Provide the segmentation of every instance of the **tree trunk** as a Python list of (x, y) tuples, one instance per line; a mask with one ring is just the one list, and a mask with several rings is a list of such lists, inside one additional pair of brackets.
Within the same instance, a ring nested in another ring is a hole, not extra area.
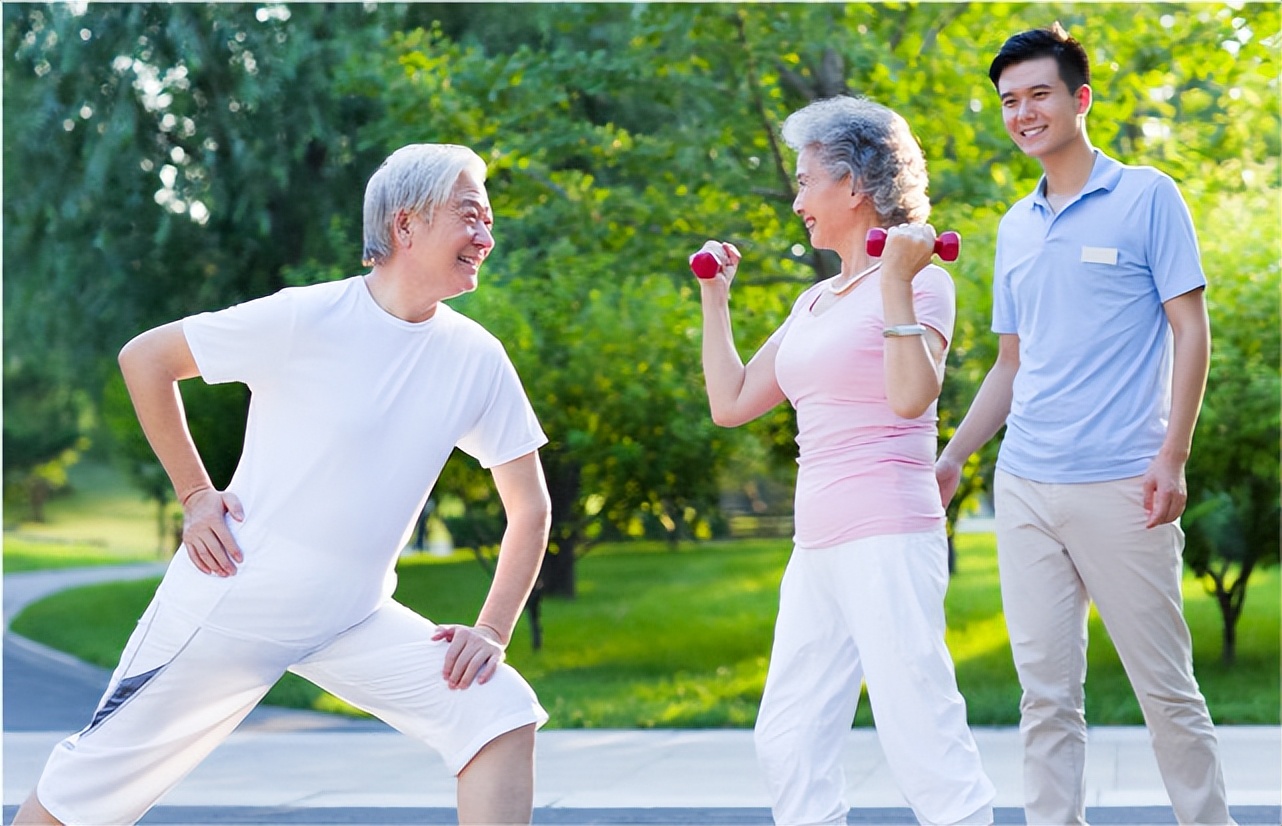
[(1254, 561), (1246, 561), (1242, 566), (1231, 587), (1226, 587), (1228, 565), (1220, 576), (1212, 576), (1215, 587), (1215, 596), (1222, 615), (1223, 626), (1221, 663), (1232, 666), (1236, 661), (1237, 625), (1243, 611), (1248, 581), (1254, 567)]
[(1246, 584), (1255, 568), (1255, 559), (1246, 559), (1232, 585), (1228, 585), (1229, 562), (1224, 562), (1224, 566), (1217, 571), (1213, 568), (1208, 568), (1204, 574), (1216, 588), (1213, 592), (1208, 589), (1208, 593), (1215, 598), (1215, 604), (1219, 605), (1219, 613), (1224, 623), (1223, 632), (1223, 649), (1219, 656), (1220, 662), (1230, 666), (1237, 661), (1237, 621), (1242, 619), (1242, 608), (1246, 608)]
[(575, 553), (580, 542), (580, 529), (575, 511), (580, 491), (580, 469), (578, 465), (555, 452), (549, 452), (543, 459), (551, 504), (552, 522), (551, 546), (545, 555), (539, 580), (543, 595), (572, 599), (576, 596), (575, 573)]
[(31, 521), (42, 524), (46, 521), (44, 505), (50, 495), (50, 484), (44, 479), (34, 474), (30, 477), (27, 487)]
[(550, 550), (545, 554), (540, 579), (540, 588), (545, 595), (573, 599), (576, 595), (576, 578), (575, 553), (576, 543), (567, 540), (561, 542), (555, 552)]
[(162, 496), (152, 499), (156, 504), (157, 532), (158, 541), (157, 554), (161, 559), (166, 555), (168, 541), (176, 534), (177, 540), (181, 543), (182, 528), (179, 520), (176, 531), (166, 516), (167, 497)]
[(1230, 617), (1230, 609), (1225, 606), (1223, 599), (1220, 606), (1223, 613), (1223, 642), (1221, 662), (1226, 665), (1232, 666), (1236, 660), (1236, 632), (1237, 616)]
[(537, 583), (531, 593), (526, 605), (526, 611), (530, 619), (532, 651), (538, 652), (542, 649), (543, 641), (543, 631), (541, 623), (541, 606), (543, 590), (541, 583)]

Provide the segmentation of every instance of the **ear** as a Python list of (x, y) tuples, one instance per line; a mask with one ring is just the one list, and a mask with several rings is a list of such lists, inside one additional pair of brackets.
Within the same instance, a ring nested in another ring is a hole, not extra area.
[(406, 210), (400, 210), (395, 215), (392, 224), (392, 233), (396, 246), (406, 248), (410, 247), (412, 243), (412, 225), (411, 227), (412, 215)]
[(871, 201), (867, 195), (858, 189), (858, 181), (852, 184), (852, 191), (848, 196), (848, 207), (852, 212), (859, 209), (863, 205), (867, 205), (871, 208)]
[(1083, 84), (1077, 91), (1075, 95), (1077, 106), (1077, 113), (1079, 116), (1088, 114), (1093, 100), (1093, 91), (1089, 85)]

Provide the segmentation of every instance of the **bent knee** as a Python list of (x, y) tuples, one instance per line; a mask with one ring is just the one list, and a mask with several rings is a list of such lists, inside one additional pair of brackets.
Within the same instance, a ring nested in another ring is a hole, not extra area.
[(461, 771), (465, 772), (477, 763), (492, 760), (531, 759), (534, 755), (536, 724), (531, 723), (503, 733), (496, 736), (485, 744)]
[(1025, 691), (1021, 698), (1020, 709), (1022, 719), (1027, 723), (1075, 728), (1084, 727), (1086, 723), (1084, 697), (1079, 693), (1070, 693), (1058, 696)]
[(1191, 728), (1202, 727), (1210, 728), (1212, 724), (1204, 696), (1195, 690), (1191, 692), (1172, 693), (1140, 692), (1139, 699), (1146, 715), (1156, 715), (1174, 725)]

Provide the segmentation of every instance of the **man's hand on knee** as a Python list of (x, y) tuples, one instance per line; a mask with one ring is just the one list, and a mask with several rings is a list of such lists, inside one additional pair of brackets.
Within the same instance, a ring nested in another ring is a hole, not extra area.
[(486, 626), (441, 625), (433, 636), (433, 640), (444, 640), (450, 643), (444, 660), (443, 677), (451, 689), (465, 689), (471, 686), (474, 680), (477, 684), (484, 684), (492, 678), (505, 657), (504, 648), (496, 632)]

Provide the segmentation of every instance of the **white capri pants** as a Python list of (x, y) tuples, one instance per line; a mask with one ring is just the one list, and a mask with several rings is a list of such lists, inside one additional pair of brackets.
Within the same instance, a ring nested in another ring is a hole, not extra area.
[(56, 745), (36, 789), (42, 806), (64, 823), (133, 824), (224, 740), (287, 669), (438, 750), (453, 774), (459, 773), (483, 746), (501, 734), (532, 724), (541, 725), (548, 719), (527, 683), (505, 663), (488, 683), (451, 691), (441, 675), (448, 642), (431, 640), (435, 624), (390, 599), (365, 620), (321, 646), (302, 651), (296, 646), (223, 634), (205, 627), (157, 599), (143, 614), (90, 726)]
[(944, 597), (948, 580), (946, 534), (942, 531), (873, 537), (826, 549), (795, 549), (786, 569), (767, 680), (755, 731), (756, 750), (772, 797), (774, 819), (779, 825), (845, 823), (848, 812), (841, 755), (859, 702), (861, 682), (866, 682), (880, 742), (895, 780), (920, 822), (934, 824), (991, 824), (995, 791), (985, 772), (967, 722), (965, 703), (957, 688), (951, 656), (945, 644)]

